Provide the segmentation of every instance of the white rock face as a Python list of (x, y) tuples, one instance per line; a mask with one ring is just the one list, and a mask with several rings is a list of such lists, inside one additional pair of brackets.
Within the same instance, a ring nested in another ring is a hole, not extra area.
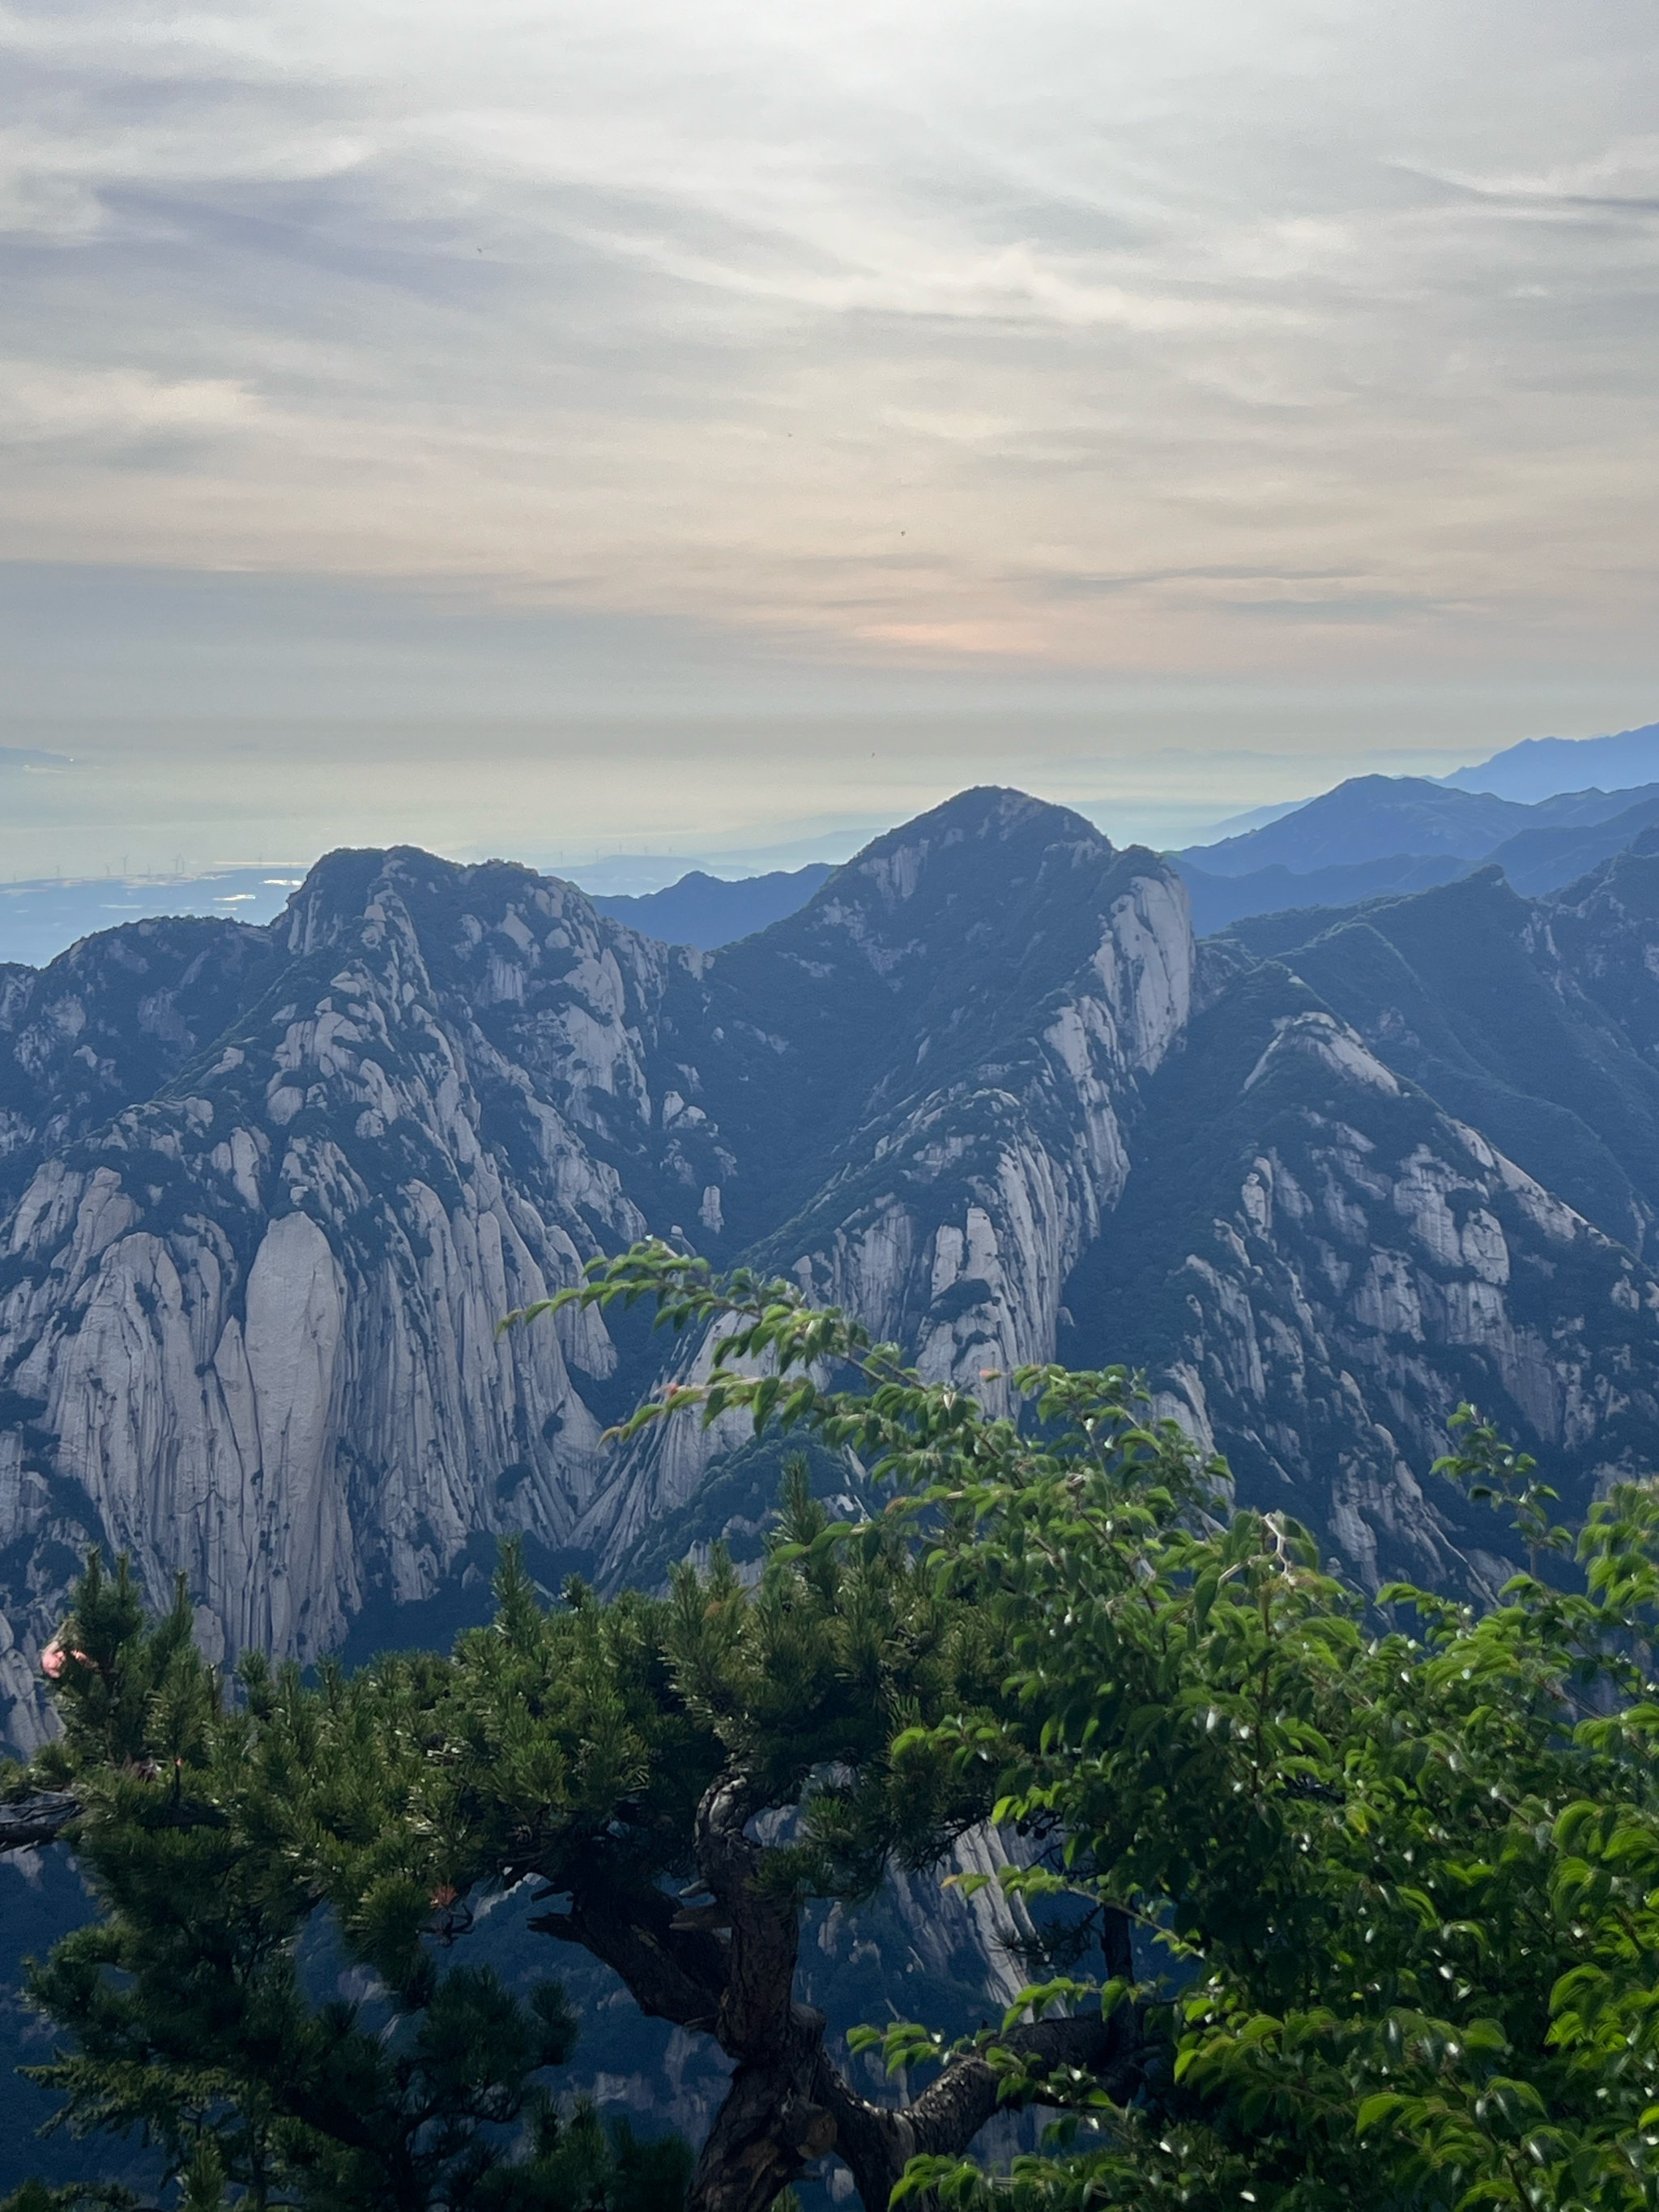
[(983, 1370), (1052, 1358), (1064, 1285), (1083, 1249), (1103, 1231), (1130, 1172), (1127, 1125), (1135, 1114), (1139, 1077), (1155, 1071), (1182, 1030), (1190, 999), (1194, 948), (1186, 894), (1178, 883), (1147, 875), (1113, 901), (1092, 957), (1060, 994), (1017, 1083), (992, 1091), (966, 1084), (923, 1097), (882, 1139), (882, 1171), (907, 1194), (856, 1213), (826, 1244), (798, 1255), (790, 1268), (819, 1301), (850, 1305), (880, 1334), (912, 1344), (923, 1374), (978, 1388)]
[[(501, 1316), (576, 1280), (584, 1261), (653, 1229), (720, 1239), (733, 1193), (756, 1214), (757, 1168), (739, 1158), (710, 1101), (750, 1081), (743, 1051), (793, 1070), (801, 1047), (757, 1024), (728, 1037), (717, 960), (671, 953), (602, 920), (570, 889), (514, 869), (455, 870), (417, 854), (340, 855), (317, 871), (270, 933), (145, 925), (77, 950), (70, 976), (7, 982), (15, 1063), (34, 1085), (65, 1091), (64, 1050), (88, 1034), (107, 1039), (102, 1088), (57, 1115), (15, 1115), (14, 1159), (42, 1152), (0, 1225), (0, 1542), (30, 1553), (0, 1667), (15, 1695), (31, 1684), (76, 1553), (90, 1540), (128, 1551), (158, 1599), (180, 1566), (228, 1653), (252, 1644), (310, 1657), (337, 1643), (371, 1596), (408, 1601), (432, 1590), (474, 1534), (527, 1530), (546, 1547), (634, 1527), (702, 1471), (708, 1440), (629, 1497), (599, 1432), (652, 1373), (640, 1369), (618, 1401), (617, 1351), (596, 1314), (496, 1334)], [(1024, 999), (996, 1018), (1018, 1058), (988, 1091), (975, 1053), (938, 1087), (884, 1103), (878, 1053), (838, 1135), (854, 1169), (901, 1177), (905, 1201), (845, 1206), (845, 1226), (802, 1259), (887, 1326), (916, 1325), (931, 1368), (964, 1372), (1046, 1348), (1070, 1257), (1110, 1208), (1127, 1171), (1124, 1100), (1178, 1030), (1190, 950), (1182, 898), (1155, 865), (1140, 877), (1075, 819), (995, 795), (969, 837), (957, 824), (879, 856), (823, 923), (835, 957), (854, 958), (878, 994), (933, 988), (927, 935), (939, 924), (939, 874), (1012, 833), (1048, 867), (1059, 822), (1067, 893), (1093, 916), (1085, 941), (1047, 967), (1039, 1029)], [(11, 1723), (20, 1741), (42, 1725), (30, 1693)]]
[[(558, 1054), (569, 1079), (550, 1098), (471, 1022), (467, 993), (445, 997), (410, 907), (421, 888), (392, 855), (354, 916), (315, 881), (291, 915), (281, 1003), (256, 1007), (186, 1096), (129, 1109), (106, 1133), (35, 1171), (0, 1234), (9, 1285), (0, 1300), (0, 1374), (28, 1419), (0, 1432), (0, 1545), (32, 1540), (40, 1553), (94, 1539), (130, 1552), (158, 1596), (181, 1566), (233, 1651), (251, 1644), (311, 1656), (338, 1642), (372, 1589), (401, 1601), (425, 1595), (474, 1532), (529, 1528), (550, 1545), (568, 1535), (593, 1486), (599, 1422), (580, 1395), (611, 1372), (616, 1352), (599, 1316), (496, 1334), (501, 1316), (576, 1279), (585, 1258), (637, 1235), (644, 1219), (578, 1132), (604, 1120), (595, 1099), (618, 1100), (635, 1124), (648, 1090), (629, 994), (660, 980), (662, 951), (603, 926), (580, 896), (512, 871), (507, 900), (456, 918), (463, 945), (472, 933), (485, 1005), (527, 1002), (501, 983), (503, 963), (515, 963), (533, 1002), (538, 969), (556, 970), (556, 1006), (533, 1005), (537, 1050)], [(28, 1672), (61, 1600), (62, 1566), (9, 1632)], [(492, 1132), (478, 1083), (505, 1090), (514, 1128)], [(26, 1738), (40, 1720), (20, 1711), (12, 1732)]]
[[(1278, 1503), (1320, 1527), (1371, 1584), (1401, 1575), (1442, 1586), (1509, 1571), (1479, 1563), (1481, 1545), (1501, 1546), (1501, 1526), (1483, 1537), (1448, 1485), (1429, 1493), (1419, 1478), (1453, 1443), (1446, 1420), (1461, 1396), (1560, 1455), (1553, 1474), (1595, 1449), (1637, 1472), (1646, 1438), (1659, 1431), (1659, 1330), (1652, 1280), (1630, 1254), (1551, 1196), (1480, 1136), (1410, 1091), (1327, 1013), (1281, 1016), (1241, 1086), (1273, 1141), (1239, 1165), (1230, 1189), (1218, 1152), (1214, 1208), (1165, 1285), (1139, 1285), (1121, 1293), (1112, 1325), (1128, 1341), (1135, 1302), (1176, 1291), (1184, 1310), (1175, 1357), (1158, 1359), (1160, 1403), (1206, 1443), (1219, 1442), (1257, 1503)], [(1564, 1275), (1593, 1304), (1591, 1316), (1563, 1306), (1556, 1285)]]
[[(763, 1249), (765, 1263), (799, 1282), (814, 1301), (851, 1308), (880, 1336), (909, 1346), (924, 1376), (957, 1382), (995, 1406), (1006, 1401), (1006, 1370), (1054, 1357), (1065, 1285), (1084, 1249), (1105, 1232), (1130, 1171), (1130, 1142), (1142, 1085), (1179, 1040), (1189, 1012), (1194, 954), (1185, 889), (1148, 856), (1142, 868), (1126, 858), (1105, 880), (1082, 956), (1036, 1003), (1019, 1001), (1008, 1034), (1009, 1010), (989, 1011), (972, 1056), (933, 1089), (926, 1079), (946, 1058), (927, 1033), (908, 1041), (920, 1080), (870, 1117), (847, 1152), (847, 1164)], [(623, 1459), (595, 1501), (579, 1531), (617, 1570), (645, 1523), (691, 1496), (713, 1456), (743, 1440), (741, 1426), (730, 1419), (705, 1432), (684, 1423), (657, 1430)], [(828, 922), (883, 975), (932, 955), (907, 935), (899, 957), (889, 961), (879, 924), (897, 908), (905, 921), (929, 888), (929, 854), (877, 855), (866, 902), (836, 878)]]

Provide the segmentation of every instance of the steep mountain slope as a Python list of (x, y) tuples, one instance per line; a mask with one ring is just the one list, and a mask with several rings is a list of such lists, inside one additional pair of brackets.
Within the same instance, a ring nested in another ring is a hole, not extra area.
[(139, 921), (76, 945), (46, 968), (0, 967), (0, 1207), (16, 1194), (41, 1158), (84, 1138), (127, 1104), (160, 1090), (234, 1017), (272, 955), (265, 933), (222, 920), (181, 918)]
[(1500, 1578), (1492, 1522), (1462, 1510), (1453, 1492), (1426, 1496), (1421, 1475), (1442, 1444), (1448, 1405), (1468, 1395), (1540, 1451), (1564, 1492), (1580, 1498), (1607, 1466), (1646, 1464), (1659, 1421), (1659, 1286), (1636, 1260), (1387, 1066), (1290, 969), (1272, 963), (1228, 978), (1148, 1090), (1145, 1110), (1162, 1133), (1158, 1154), (1131, 1181), (1110, 1235), (1091, 1249), (1069, 1285), (1062, 1357), (1098, 1358), (1103, 1346), (1146, 1364), (1170, 1406), (1225, 1450), (1246, 1495), (1294, 1511), (1371, 1581), (1397, 1573), (1453, 1584), (1468, 1571)]
[(1292, 1502), (1358, 1569), (1462, 1576), (1484, 1542), (1417, 1485), (1458, 1396), (1471, 1389), (1537, 1449), (1570, 1495), (1641, 1451), (1659, 1396), (1659, 1291), (1641, 1260), (1659, 1212), (1659, 860), (1625, 854), (1557, 903), (1527, 903), (1492, 875), (1339, 916), (1310, 944), (1281, 924), (1274, 963), (1237, 939), (1194, 950), (1185, 896), (1167, 863), (1112, 848), (1083, 817), (1006, 791), (972, 791), (878, 841), (774, 927), (714, 954), (656, 944), (604, 915), (574, 887), (502, 864), (463, 869), (413, 851), (337, 854), (317, 866), (276, 925), (141, 925), (91, 939), (47, 970), (4, 975), (11, 1205), (0, 1223), (0, 1674), (20, 1739), (37, 1726), (35, 1660), (82, 1544), (127, 1547), (156, 1589), (183, 1564), (210, 1637), (315, 1653), (413, 1603), (442, 1619), (502, 1532), (522, 1532), (545, 1575), (577, 1553), (611, 1577), (757, 1511), (762, 1460), (710, 1466), (738, 1436), (671, 1425), (619, 1455), (600, 1430), (696, 1346), (665, 1346), (641, 1324), (586, 1318), (495, 1337), (496, 1319), (647, 1230), (791, 1273), (970, 1388), (1018, 1358), (1140, 1359), (1264, 1502)]
[[(150, 1580), (182, 1564), (224, 1639), (313, 1650), (337, 1639), (374, 1582), (415, 1598), (474, 1528), (527, 1528), (556, 1543), (590, 1488), (598, 1426), (570, 1373), (600, 1382), (617, 1364), (609, 1340), (593, 1325), (494, 1340), (501, 1312), (575, 1275), (585, 1255), (636, 1233), (646, 1217), (623, 1192), (613, 1155), (653, 1171), (639, 1039), (626, 1014), (659, 989), (663, 951), (599, 921), (580, 895), (512, 869), (459, 872), (416, 854), (340, 855), (316, 870), (252, 975), (265, 988), (169, 1085), (39, 1169), (0, 1237), (0, 1372), (20, 1422), (0, 1433), (0, 1490), (14, 1599), (47, 1599), (73, 1546), (94, 1537), (131, 1551)], [(492, 1041), (523, 1028), (566, 1074), (556, 1107)]]
[(1613, 1024), (1647, 1066), (1659, 1066), (1659, 830), (1650, 830), (1577, 884), (1561, 891), (1547, 907), (1551, 936), (1580, 990)]
[[(410, 851), (332, 855), (270, 931), (224, 933), (228, 1018), (206, 1051), (187, 1021), (153, 1091), (152, 1029), (135, 1014), (107, 1081), (131, 1067), (131, 1102), (94, 1131), (76, 1060), (52, 1109), (66, 1139), (29, 1178), (0, 1236), (0, 1565), (18, 1644), (0, 1662), (20, 1694), (79, 1544), (96, 1539), (131, 1550), (155, 1587), (183, 1564), (216, 1635), (313, 1652), (336, 1641), (370, 1597), (422, 1598), (477, 1533), (522, 1529), (548, 1548), (638, 1522), (617, 1486), (596, 1522), (599, 1429), (652, 1381), (653, 1351), (622, 1349), (596, 1318), (495, 1338), (500, 1314), (575, 1277), (584, 1259), (653, 1228), (724, 1255), (779, 1236), (833, 1288), (921, 1325), (936, 1363), (969, 1362), (981, 1334), (1012, 1352), (1047, 1348), (1066, 1267), (1121, 1184), (1134, 1081), (1179, 1029), (1191, 946), (1181, 896), (1152, 856), (1120, 856), (1082, 819), (1009, 793), (974, 793), (873, 847), (802, 915), (721, 957), (671, 951), (600, 916), (574, 888), (504, 866), (460, 869)], [(133, 933), (119, 931), (70, 956), (83, 1007), (119, 999)], [(20, 991), (30, 1007), (64, 1003), (56, 970)], [(791, 1241), (784, 1224), (816, 1206), (815, 1224)]]
[(1277, 953), (1398, 1073), (1423, 1085), (1449, 1111), (1478, 1127), (1515, 1161), (1609, 1234), (1652, 1257), (1659, 1179), (1659, 1066), (1638, 1050), (1622, 1024), (1585, 989), (1583, 951), (1565, 952), (1557, 939), (1553, 908), (1519, 899), (1494, 867), (1415, 898), (1374, 902)]
[(1191, 940), (1184, 904), (1164, 866), (1142, 849), (1119, 854), (1083, 818), (1011, 793), (972, 793), (872, 844), (798, 915), (694, 970), (687, 967), (667, 1005), (665, 1036), (683, 1045), (719, 1037), (708, 1072), (708, 1109), (745, 1165), (726, 1232), (741, 1245), (773, 1233), (803, 1209), (822, 1214), (825, 1187), (841, 1223), (848, 1181), (874, 1171), (902, 1129), (942, 1096), (984, 1088), (988, 1075), (1012, 1094), (1049, 1066), (1048, 1029), (1064, 1009), (1084, 999), (1114, 1070), (1156, 1061), (1182, 1020)]
[[(740, 1164), (708, 1243), (795, 1276), (820, 1300), (853, 1305), (878, 1332), (910, 1346), (924, 1371), (977, 1388), (981, 1370), (1052, 1354), (1065, 1278), (1123, 1189), (1142, 1083), (1178, 1038), (1187, 1017), (1193, 945), (1185, 902), (1170, 872), (1146, 852), (1115, 852), (1083, 818), (1012, 793), (971, 793), (872, 845), (837, 874), (805, 910), (676, 984), (664, 1030), (687, 1054), (704, 1039), (697, 1093)], [(580, 1530), (616, 1570), (648, 1519), (684, 1504), (716, 1445), (737, 1441), (684, 1427), (657, 1433), (620, 1464)]]

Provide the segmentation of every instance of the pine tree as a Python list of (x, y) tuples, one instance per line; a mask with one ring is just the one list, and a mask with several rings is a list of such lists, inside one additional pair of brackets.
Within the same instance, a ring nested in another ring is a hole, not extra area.
[[(928, 2091), (900, 2111), (862, 2096), (830, 2056), (823, 2015), (799, 2000), (796, 1970), (803, 1914), (816, 1899), (856, 1902), (878, 1890), (890, 1866), (933, 1867), (989, 1811), (994, 1787), (986, 1774), (894, 1746), (966, 1709), (994, 1710), (1005, 1665), (994, 1613), (960, 1590), (942, 1600), (910, 1524), (896, 1515), (848, 1530), (830, 1527), (798, 1474), (787, 1485), (779, 1528), (758, 1586), (748, 1588), (718, 1550), (705, 1573), (680, 1569), (665, 1599), (627, 1591), (605, 1602), (576, 1583), (547, 1611), (512, 1553), (503, 1561), (493, 1626), (461, 1638), (452, 1657), (392, 1656), (348, 1680), (329, 1670), (309, 1692), (295, 1673), (244, 1664), (242, 1698), (212, 1711), (177, 1775), (251, 1844), (246, 1878), (328, 1900), (345, 1944), (394, 1990), (409, 1985), (438, 1917), (478, 1889), (535, 1880), (551, 1906), (532, 1924), (615, 1970), (645, 2013), (714, 2039), (732, 2065), (730, 2088), (702, 2147), (690, 2200), (698, 2212), (762, 2212), (828, 2151), (847, 2162), (866, 2207), (884, 2207), (912, 2155), (963, 2149), (998, 2108), (1002, 2085), (984, 2052), (958, 2053)], [(743, 1284), (732, 1294), (695, 1279), (681, 1316), (728, 1319), (732, 1354), (784, 1350), (783, 1373), (744, 1385), (722, 1357), (707, 1403), (747, 1403), (759, 1429), (809, 1409), (831, 1446), (850, 1442), (912, 1492), (922, 1471), (1018, 1448), (1011, 1424), (988, 1425), (961, 1395), (927, 1389), (852, 1326)], [(83, 1778), (82, 1832), (143, 1819), (161, 1775), (114, 1776), (88, 1720), (36, 1780)], [(1124, 2022), (1075, 2017), (1028, 2022), (1012, 2041), (1030, 2064), (1107, 2067), (1127, 2050)], [(1121, 1372), (1076, 1384), (1107, 1455), (1135, 1425)], [(583, 1290), (587, 1297), (682, 1293), (653, 1249)], [(801, 1369), (839, 1355), (862, 1380), (855, 1407), (816, 1397)], [(1174, 1496), (1188, 1485), (1188, 1447), (1171, 1431), (1152, 1447)], [(80, 1697), (82, 1662), (66, 1661), (61, 1688)], [(256, 1893), (228, 1913), (240, 1928), (259, 1901)]]
[[(301, 1944), (325, 1917), (328, 1838), (313, 1807), (327, 1792), (343, 1832), (369, 1840), (392, 1814), (349, 1772), (350, 1745), (328, 1725), (347, 1700), (337, 1674), (317, 1694), (252, 1661), (233, 1698), (193, 1647), (185, 1593), (161, 1622), (148, 1622), (124, 1561), (111, 1577), (94, 1553), (78, 1586), (57, 1674), (64, 1737), (41, 1756), (40, 1779), (76, 1782), (77, 1847), (101, 1913), (30, 1971), (28, 1996), (69, 2040), (53, 2063), (30, 2071), (61, 2098), (61, 2124), (75, 2132), (131, 2135), (156, 2149), (185, 2207), (289, 2205), (343, 2212), (663, 2212), (683, 2199), (690, 2159), (681, 2143), (642, 2144), (580, 2106), (564, 2115), (541, 2076), (568, 2058), (577, 2025), (556, 1983), (543, 1982), (520, 1999), (489, 1969), (444, 1963), (454, 1899), (434, 1892), (416, 1940), (399, 1948), (396, 1972), (366, 2001), (321, 2000), (307, 1988)], [(45, 2192), (35, 2186), (12, 2199), (9, 2212), (89, 2201), (87, 2191)]]

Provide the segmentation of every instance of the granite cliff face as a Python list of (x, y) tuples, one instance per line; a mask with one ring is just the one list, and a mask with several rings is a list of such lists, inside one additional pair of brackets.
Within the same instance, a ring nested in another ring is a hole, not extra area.
[(89, 1135), (133, 1101), (152, 1096), (234, 1018), (272, 953), (266, 933), (223, 921), (189, 917), (140, 922), (83, 940), (45, 970), (0, 964), (0, 1206), (10, 1204), (40, 1161)]
[[(1654, 925), (1644, 910), (1659, 869), (1650, 854), (1624, 854), (1553, 902), (1522, 900), (1494, 869), (1411, 898), (1379, 902), (1309, 933), (1307, 922), (1271, 947), (1399, 1073), (1417, 1082), (1610, 1235), (1652, 1257), (1659, 1176), (1659, 1060), (1651, 1046), (1659, 1019), (1659, 986), (1647, 963)], [(1237, 935), (1260, 950), (1268, 925), (1243, 924)]]
[(1147, 1097), (1164, 1146), (1132, 1182), (1110, 1235), (1087, 1255), (1071, 1285), (1065, 1355), (1079, 1358), (1102, 1343), (1147, 1368), (1168, 1408), (1225, 1451), (1243, 1491), (1261, 1505), (1280, 1504), (1325, 1534), (1333, 1550), (1371, 1584), (1400, 1575), (1440, 1585), (1500, 1581), (1509, 1568), (1492, 1553), (1499, 1526), (1445, 1486), (1431, 1497), (1424, 1472), (1447, 1444), (1446, 1413), (1468, 1397), (1545, 1456), (1557, 1485), (1580, 1502), (1607, 1474), (1649, 1463), (1659, 1431), (1659, 1287), (1641, 1261), (1393, 1069), (1287, 968), (1275, 964), (1236, 975), (1190, 1028), (1183, 1052)]
[(717, 1534), (732, 1482), (708, 1461), (738, 1440), (671, 1428), (620, 1458), (599, 1432), (662, 1373), (661, 1342), (593, 1316), (496, 1337), (497, 1319), (647, 1230), (788, 1273), (914, 1346), (926, 1371), (968, 1382), (1019, 1358), (1134, 1358), (1263, 1502), (1291, 1504), (1364, 1574), (1484, 1575), (1491, 1534), (1420, 1486), (1456, 1399), (1472, 1394), (1539, 1449), (1570, 1490), (1644, 1455), (1659, 1413), (1659, 1294), (1643, 1260), (1659, 1197), (1659, 860), (1627, 854), (1556, 902), (1481, 908), (1503, 994), (1534, 990), (1532, 1060), (1481, 1000), (1480, 961), (1437, 967), (1435, 897), (1488, 898), (1481, 879), (1356, 912), (1310, 945), (1240, 939), (1194, 949), (1180, 884), (1153, 854), (1117, 851), (1077, 815), (996, 791), (969, 793), (873, 844), (785, 921), (714, 955), (659, 945), (604, 916), (572, 886), (499, 863), (463, 869), (410, 850), (331, 855), (272, 927), (143, 922), (87, 940), (46, 970), (0, 970), (0, 1672), (18, 1741), (39, 1728), (37, 1653), (87, 1541), (129, 1549), (158, 1591), (184, 1566), (208, 1637), (316, 1655), (395, 1605), (436, 1604), (495, 1534), (520, 1531), (550, 1574), (561, 1555), (623, 1577), (658, 1529)]
[[(1143, 1085), (1183, 1033), (1194, 951), (1185, 897), (1171, 872), (1144, 850), (1118, 854), (1081, 818), (1012, 794), (972, 794), (878, 842), (838, 873), (805, 911), (716, 959), (676, 986), (665, 1033), (699, 1061), (696, 1092), (740, 1164), (697, 1241), (798, 1279), (817, 1300), (851, 1305), (880, 1334), (911, 1346), (924, 1373), (978, 1389), (982, 1370), (1053, 1355), (1066, 1279), (1123, 1193)], [(652, 1519), (685, 1503), (716, 1449), (741, 1439), (683, 1425), (656, 1433), (615, 1469), (579, 1532), (617, 1567)]]
[[(131, 1551), (155, 1586), (179, 1564), (200, 1596), (210, 1635), (312, 1654), (338, 1640), (373, 1586), (401, 1601), (422, 1595), (473, 1530), (533, 1528), (556, 1543), (591, 1488), (599, 1422), (577, 1387), (611, 1372), (615, 1350), (595, 1325), (495, 1337), (501, 1313), (575, 1276), (585, 1256), (642, 1228), (603, 1132), (641, 1122), (641, 1036), (629, 1013), (660, 988), (663, 951), (599, 921), (580, 896), (512, 870), (460, 872), (398, 854), (341, 857), (317, 871), (249, 971), (257, 992), (166, 1085), (38, 1166), (0, 1235), (0, 1364), (11, 1421), (0, 1432), (0, 1536), (15, 1564), (12, 1595), (38, 1601), (16, 1626), (37, 1638), (73, 1547), (92, 1537)], [(502, 1048), (518, 1028), (566, 1071), (556, 1104)], [(77, 948), (70, 962), (138, 957), (143, 926)], [(48, 1005), (67, 995), (48, 970)]]
[(1180, 1031), (1191, 957), (1182, 901), (1152, 856), (1117, 855), (1085, 823), (1012, 794), (975, 793), (871, 848), (803, 915), (723, 957), (663, 947), (601, 916), (571, 887), (506, 866), (460, 870), (414, 852), (338, 854), (319, 866), (275, 927), (143, 924), (86, 942), (41, 975), (9, 975), (4, 1013), (16, 1195), (0, 1231), (0, 1528), (10, 1643), (0, 1660), (26, 1737), (35, 1661), (79, 1547), (92, 1540), (131, 1551), (158, 1591), (182, 1565), (210, 1639), (315, 1654), (339, 1642), (362, 1607), (427, 1597), (477, 1533), (526, 1532), (546, 1553), (578, 1542), (611, 1555), (702, 1474), (703, 1455), (626, 1474), (598, 1452), (600, 1428), (652, 1381), (651, 1347), (618, 1346), (597, 1316), (497, 1338), (501, 1314), (577, 1278), (584, 1261), (653, 1229), (728, 1257), (755, 1246), (921, 1340), (938, 1370), (1051, 1347), (1065, 1274), (1122, 1188), (1136, 1085)]

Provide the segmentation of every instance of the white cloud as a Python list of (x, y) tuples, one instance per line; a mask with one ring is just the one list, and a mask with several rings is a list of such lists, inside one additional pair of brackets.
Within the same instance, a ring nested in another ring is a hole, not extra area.
[(228, 379), (167, 379), (152, 374), (119, 368), (61, 368), (52, 374), (39, 362), (0, 361), (0, 444), (18, 445), (70, 440), (125, 441), (160, 433), (218, 434), (245, 427), (261, 412), (258, 400), (242, 386)]

